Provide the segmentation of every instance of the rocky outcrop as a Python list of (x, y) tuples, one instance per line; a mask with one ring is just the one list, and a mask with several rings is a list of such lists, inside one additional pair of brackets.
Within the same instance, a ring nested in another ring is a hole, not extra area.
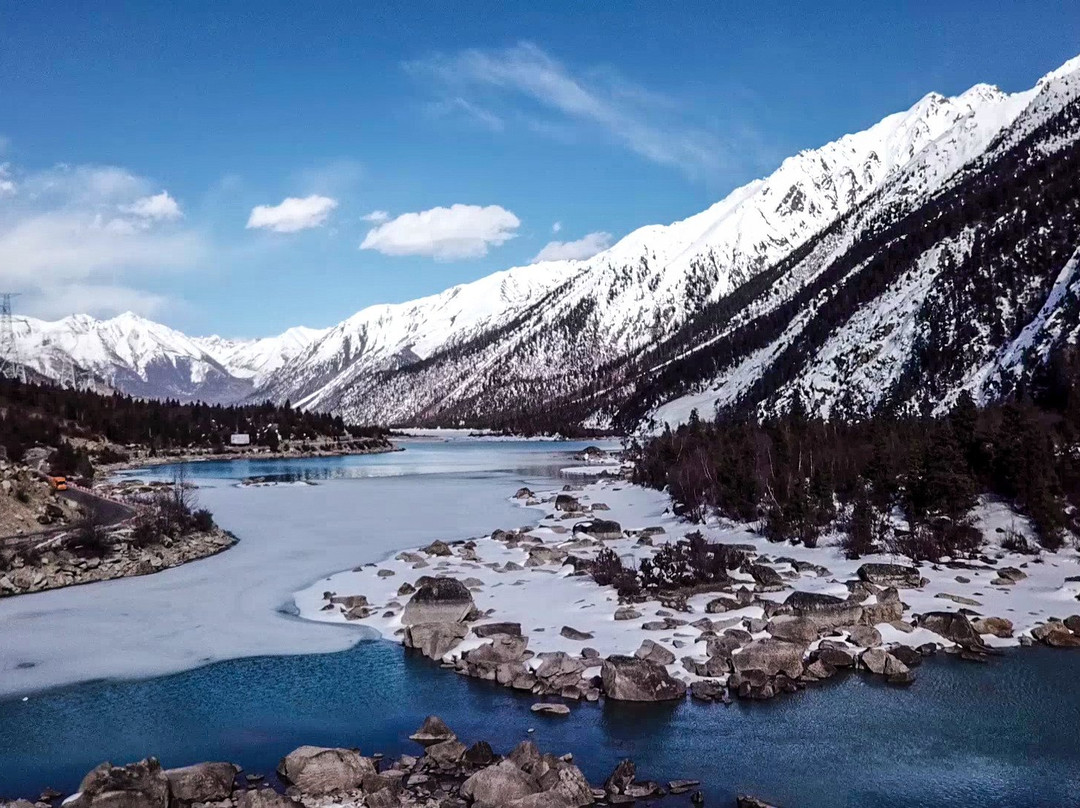
[(424, 623), (410, 626), (405, 630), (404, 643), (405, 647), (417, 649), (425, 656), (431, 659), (440, 660), (455, 647), (468, 634), (468, 628), (464, 623), (456, 622), (445, 622), (443, 623)]
[(614, 700), (646, 702), (680, 699), (686, 695), (686, 684), (670, 675), (664, 667), (649, 661), (633, 657), (615, 655), (607, 658), (602, 665), (601, 674), (604, 692), (607, 697)]
[(76, 808), (167, 808), (170, 790), (169, 780), (157, 759), (150, 757), (138, 762), (123, 766), (114, 766), (109, 763), (103, 763), (87, 774), (80, 784), (78, 796), (67, 804)]
[(807, 647), (803, 644), (770, 638), (752, 641), (733, 654), (732, 661), (736, 671), (743, 672), (754, 670), (760, 671), (768, 676), (783, 674), (793, 679), (798, 678), (803, 670), (803, 658)]
[[(406, 808), (410, 806), (497, 808), (586, 808), (602, 796), (608, 804), (662, 796), (664, 792), (656, 782), (638, 782), (633, 761), (623, 761), (601, 789), (593, 787), (570, 755), (558, 756), (541, 752), (532, 741), (523, 741), (505, 757), (498, 756), (483, 740), (467, 748), (441, 719), (431, 715), (412, 737), (425, 747), (421, 756), (404, 755), (395, 761), (364, 758), (356, 750), (307, 746), (300, 747), (281, 760), (278, 771), (287, 787), (285, 795), (269, 787), (232, 787), (238, 768), (228, 763), (205, 763), (164, 772), (153, 757), (121, 768), (102, 763), (85, 777), (79, 794), (63, 803), (68, 806), (108, 808), (265, 808), (328, 808), (335, 805), (357, 808)], [(690, 780), (672, 780), (671, 793), (685, 793), (698, 783)], [(29, 801), (0, 802), (9, 808), (36, 808)], [(252, 774), (247, 782), (260, 779)]]

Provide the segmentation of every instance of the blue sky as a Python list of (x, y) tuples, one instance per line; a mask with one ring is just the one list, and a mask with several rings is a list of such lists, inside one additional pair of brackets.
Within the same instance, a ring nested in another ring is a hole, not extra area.
[(982, 80), (1016, 92), (1080, 51), (1080, 2), (825, 3), (480, 3), (22, 3), (4, 7), (0, 41), (0, 282), (23, 293), (24, 312), (51, 317), (82, 310), (103, 316), (130, 308), (192, 333), (258, 336), (299, 324), (327, 326), (372, 303), (402, 301), (548, 255), (584, 255), (644, 224), (677, 220), (703, 209), (743, 182), (770, 172), (785, 156), (867, 126), (934, 90), (953, 95)]

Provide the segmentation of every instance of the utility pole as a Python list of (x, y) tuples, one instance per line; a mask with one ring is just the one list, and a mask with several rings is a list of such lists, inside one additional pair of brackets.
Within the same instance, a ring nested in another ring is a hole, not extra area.
[(26, 381), (25, 368), (20, 361), (13, 324), (12, 307), (12, 301), (19, 293), (0, 292), (0, 377), (17, 379), (22, 382)]

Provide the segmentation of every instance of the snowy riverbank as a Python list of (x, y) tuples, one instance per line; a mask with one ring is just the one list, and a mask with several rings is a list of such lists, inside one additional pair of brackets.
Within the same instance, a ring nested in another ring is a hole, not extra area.
[[(1005, 530), (1026, 530), (1023, 520), (998, 503), (982, 503), (976, 516), (988, 542), (982, 557), (953, 563), (921, 564), (915, 572), (873, 565), (907, 565), (906, 559), (880, 555), (847, 560), (829, 537), (817, 548), (770, 543), (745, 525), (692, 525), (671, 515), (666, 494), (603, 478), (569, 494), (580, 502), (578, 511), (556, 511), (554, 490), (518, 502), (541, 502), (548, 514), (537, 524), (464, 543), (438, 544), (326, 577), (294, 596), (301, 616), (316, 621), (365, 625), (398, 642), (409, 640), (407, 604), (423, 576), (450, 576), (465, 584), (475, 605), (470, 629), (443, 638), (446, 654), (433, 654), (469, 673), (467, 658), (473, 649), (500, 641), (478, 626), (492, 622), (518, 624), (528, 646), (519, 659), (531, 674), (554, 652), (589, 661), (581, 672), (586, 680), (596, 674), (604, 656), (637, 654), (660, 663), (672, 678), (688, 684), (705, 679), (719, 685), (751, 664), (744, 653), (764, 654), (769, 668), (778, 643), (797, 647), (806, 665), (790, 672), (792, 679), (824, 678), (823, 667), (809, 664), (820, 656), (842, 666), (845, 653), (854, 666), (880, 667), (887, 676), (905, 671), (931, 646), (970, 652), (1025, 643), (1046, 624), (1080, 613), (1080, 556), (1072, 549), (1035, 557), (1007, 553), (999, 546)], [(575, 572), (574, 558), (591, 559), (605, 546), (634, 567), (662, 544), (679, 540), (700, 529), (709, 541), (741, 546), (748, 563), (730, 572), (732, 586), (688, 595), (684, 604), (652, 600), (621, 607), (615, 591)], [(1080, 643), (1076, 622), (1070, 619), (1060, 644)], [(620, 527), (600, 535), (589, 519), (613, 520)], [(720, 645), (727, 647), (726, 664), (712, 664)], [(868, 647), (883, 649), (862, 659)], [(941, 620), (930, 613), (959, 615)], [(440, 641), (427, 647), (441, 652)]]

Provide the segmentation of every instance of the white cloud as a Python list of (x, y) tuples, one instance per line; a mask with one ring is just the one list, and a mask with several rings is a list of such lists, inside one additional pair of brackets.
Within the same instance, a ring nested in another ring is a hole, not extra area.
[(565, 242), (551, 241), (533, 258), (533, 263), (544, 261), (563, 260), (581, 260), (589, 258), (606, 249), (611, 245), (612, 235), (606, 232), (593, 232), (578, 240)]
[(12, 195), (16, 193), (17, 187), (14, 181), (11, 177), (10, 171), (10, 167), (8, 163), (0, 163), (0, 197), (7, 195)]
[(259, 205), (252, 209), (246, 227), (250, 229), (266, 229), (281, 233), (290, 233), (322, 226), (330, 214), (339, 205), (335, 199), (318, 195), (312, 195), (303, 198), (289, 197), (276, 206)]
[(169, 202), (176, 203), (166, 192), (154, 195), (149, 181), (116, 166), (58, 166), (42, 171), (19, 174), (17, 193), (8, 196), (0, 208), (0, 286), (24, 293), (19, 309), (46, 317), (86, 310), (105, 315), (133, 308), (147, 313), (163, 306), (165, 298), (141, 288), (161, 273), (192, 267), (205, 255), (205, 245), (199, 232), (178, 227)]
[(481, 257), (487, 254), (489, 246), (498, 246), (515, 237), (520, 221), (513, 213), (497, 205), (483, 207), (474, 205), (455, 204), (450, 207), (438, 207), (424, 211), (403, 214), (372, 229), (360, 245), (361, 249), (373, 249), (387, 255), (416, 255), (429, 256), (439, 260), (449, 260)]
[(552, 232), (556, 234), (560, 232), (562, 228), (562, 223), (559, 221), (555, 221), (552, 226)]
[[(482, 109), (501, 123), (509, 116), (524, 120), (531, 131), (559, 133), (560, 140), (566, 136), (567, 123), (594, 129), (650, 161), (682, 169), (692, 175), (716, 171), (727, 163), (735, 151), (712, 131), (687, 120), (688, 114), (675, 100), (627, 81), (610, 70), (595, 69), (577, 74), (533, 44), (525, 43), (496, 51), (474, 49), (404, 64), (412, 74), (433, 79), (444, 94), (442, 104), (447, 111), (456, 108), (475, 118), (474, 109), (481, 109), (476, 98), (488, 102)], [(512, 112), (499, 116), (489, 108), (495, 101), (511, 106)], [(536, 105), (550, 118), (537, 120)]]
[(388, 221), (390, 217), (388, 212), (383, 210), (375, 210), (361, 217), (365, 221), (378, 224)]
[(120, 210), (140, 218), (153, 221), (168, 221), (182, 218), (183, 214), (177, 202), (166, 190), (154, 195), (140, 198), (130, 205), (121, 206)]

